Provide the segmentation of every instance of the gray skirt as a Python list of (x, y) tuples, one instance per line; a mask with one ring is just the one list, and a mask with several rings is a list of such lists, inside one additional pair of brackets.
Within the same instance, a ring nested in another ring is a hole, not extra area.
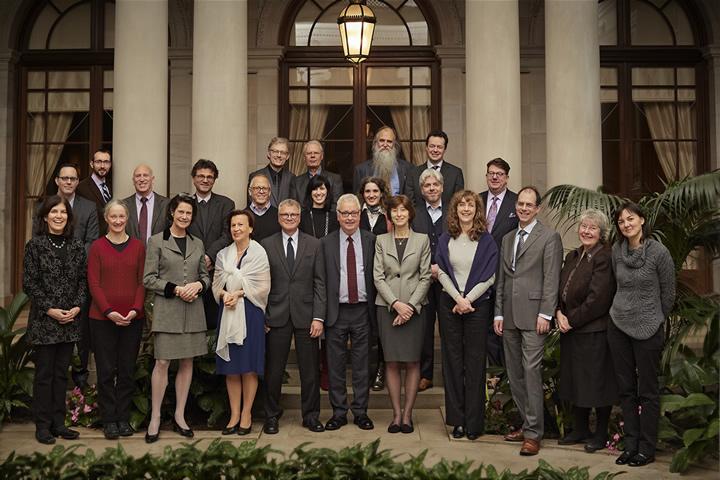
[(208, 351), (206, 332), (182, 333), (178, 333), (154, 332), (154, 353), (155, 359), (170, 360), (188, 358), (205, 355)]
[(377, 306), (377, 312), (378, 332), (382, 347), (385, 361), (394, 362), (413, 362), (420, 361), (425, 328), (424, 327), (425, 318), (424, 311), (419, 314), (414, 314), (408, 322), (400, 326), (393, 326), (392, 323), (397, 314), (394, 312), (389, 312), (387, 307), (383, 306)]

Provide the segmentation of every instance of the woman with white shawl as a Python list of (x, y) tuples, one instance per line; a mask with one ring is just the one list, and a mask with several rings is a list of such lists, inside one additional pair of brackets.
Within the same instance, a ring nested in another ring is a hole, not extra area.
[(222, 431), (223, 435), (248, 435), (252, 426), (252, 407), (258, 387), (258, 377), (264, 375), (265, 343), (265, 313), (270, 287), (270, 270), (266, 252), (260, 244), (250, 238), (253, 230), (254, 218), (249, 210), (235, 210), (229, 215), (227, 227), (234, 242), (219, 252), (216, 259), (213, 286), (213, 293), (220, 306), (216, 358), (216, 369), (218, 374), (226, 375), (226, 383), (231, 411), (231, 416), (226, 428)]

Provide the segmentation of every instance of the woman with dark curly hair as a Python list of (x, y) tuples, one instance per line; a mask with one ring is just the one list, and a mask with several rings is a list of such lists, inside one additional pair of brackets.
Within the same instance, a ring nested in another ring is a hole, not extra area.
[(360, 222), (360, 228), (371, 232), (376, 235), (387, 233), (389, 229), (389, 220), (386, 215), (385, 202), (388, 196), (388, 189), (385, 181), (378, 177), (367, 177), (362, 180), (358, 194), (362, 207)]
[(65, 426), (65, 396), (67, 384), (67, 373), (74, 345), (80, 338), (79, 313), (87, 298), (86, 269), (86, 254), (84, 244), (73, 236), (73, 213), (69, 201), (55, 194), (44, 201), (37, 214), (36, 235), (25, 245), (23, 287), (31, 302), (26, 338), (35, 351), (35, 373), (33, 389), (33, 410), (36, 427), (35, 438), (42, 444), (54, 444), (56, 438), (77, 439), (80, 433)]
[(467, 189), (454, 193), (448, 208), (448, 231), (440, 236), (436, 252), (436, 260), (439, 268), (438, 279), (443, 288), (443, 294), (438, 307), (445, 389), (446, 423), (454, 426), (452, 434), (454, 438), (466, 437), (471, 440), (478, 438), (484, 432), (486, 343), (491, 317), (490, 289), (494, 283), (498, 259), (497, 245), (486, 229), (485, 206), (479, 195)]
[(310, 199), (312, 203), (311, 207), (303, 209), (299, 229), (303, 232), (320, 239), (329, 233), (339, 229), (339, 225), (336, 213), (330, 211), (333, 200), (333, 192), (332, 187), (328, 179), (321, 175), (316, 175), (309, 179), (308, 185), (306, 191), (306, 198)]

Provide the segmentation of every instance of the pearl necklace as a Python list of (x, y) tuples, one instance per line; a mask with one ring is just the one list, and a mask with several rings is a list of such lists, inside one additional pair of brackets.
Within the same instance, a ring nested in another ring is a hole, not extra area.
[(54, 241), (50, 236), (47, 236), (48, 239), (52, 246), (56, 248), (57, 249), (62, 249), (65, 245), (66, 242), (64, 236), (62, 240), (62, 241), (59, 245), (56, 243)]

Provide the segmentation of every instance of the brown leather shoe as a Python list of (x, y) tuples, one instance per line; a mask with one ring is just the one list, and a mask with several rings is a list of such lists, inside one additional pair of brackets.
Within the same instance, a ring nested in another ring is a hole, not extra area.
[(538, 454), (540, 448), (540, 444), (537, 440), (529, 439), (525, 439), (520, 450), (520, 455), (525, 456), (532, 456)]
[(424, 378), (422, 378), (419, 383), (418, 390), (420, 391), (424, 391), (428, 389), (433, 387), (433, 384), (431, 380)]
[(504, 440), (510, 442), (523, 442), (524, 440), (523, 429), (519, 429), (517, 430), (509, 433), (504, 436)]

